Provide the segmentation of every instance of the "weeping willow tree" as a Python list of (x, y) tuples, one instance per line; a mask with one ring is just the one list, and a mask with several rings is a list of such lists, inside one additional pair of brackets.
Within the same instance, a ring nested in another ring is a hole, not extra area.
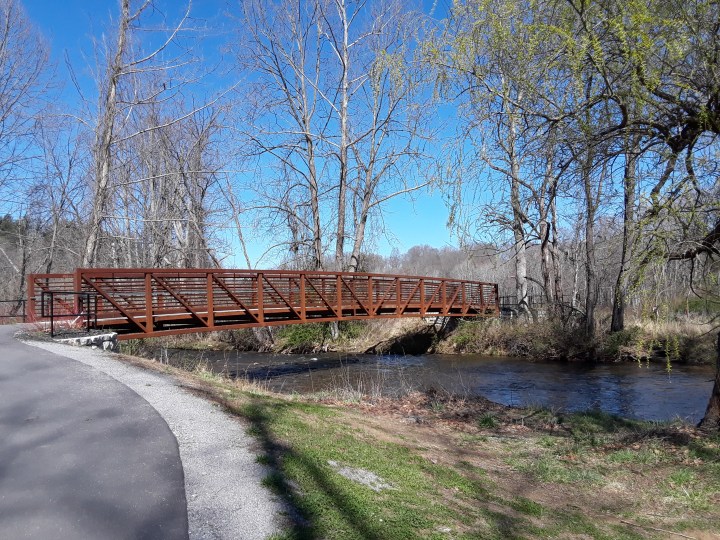
[[(466, 132), (476, 134), (471, 146), (463, 139), (459, 149), (470, 165), (484, 161), (491, 172), (472, 176), (462, 167), (465, 187), (455, 190), (458, 205), (469, 215), (468, 206), (476, 203), (474, 218), (479, 230), (501, 226), (516, 246), (518, 292), (522, 291), (523, 253), (519, 246), (542, 244), (543, 208), (551, 203), (576, 216), (585, 270), (584, 326), (590, 338), (601, 323), (594, 314), (599, 288), (597, 242), (600, 237), (598, 222), (611, 214), (620, 216), (620, 247), (615, 272), (611, 331), (623, 330), (626, 298), (647, 285), (646, 274), (657, 264), (679, 259), (690, 261), (697, 293), (709, 298), (718, 293), (716, 261), (720, 236), (720, 194), (717, 164), (720, 129), (720, 6), (713, 1), (649, 0), (468, 0), (456, 3), (443, 35), (426, 47), (427, 56), (440, 70), (440, 81), (463, 101), (460, 109)], [(498, 177), (508, 179), (496, 201), (469, 201), (468, 193), (497, 190)], [(706, 418), (720, 418), (717, 383)], [(547, 184), (555, 200), (537, 196)]]

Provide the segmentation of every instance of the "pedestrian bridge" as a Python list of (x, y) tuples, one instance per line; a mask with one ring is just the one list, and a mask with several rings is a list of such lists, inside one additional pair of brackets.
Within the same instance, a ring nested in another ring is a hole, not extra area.
[(196, 269), (119, 269), (80, 269), (68, 274), (34, 274), (27, 277), (28, 315), (31, 321), (73, 322), (88, 329), (104, 329), (118, 332), (120, 339), (126, 339), (241, 328), (316, 322), (412, 317), (493, 317), (499, 314), (498, 284), (442, 278), (379, 274), (315, 271)]

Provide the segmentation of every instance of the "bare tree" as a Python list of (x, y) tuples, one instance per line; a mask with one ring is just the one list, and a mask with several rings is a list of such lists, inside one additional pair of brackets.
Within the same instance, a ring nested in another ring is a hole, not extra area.
[(190, 116), (174, 122), (168, 121), (182, 115), (182, 104), (177, 104), (173, 107), (156, 105), (145, 108), (144, 114), (138, 115), (136, 128), (146, 125), (163, 126), (142, 133), (126, 143), (118, 156), (119, 160), (132, 166), (118, 187), (125, 197), (116, 220), (126, 224), (126, 231), (117, 237), (124, 236), (129, 243), (125, 251), (132, 255), (127, 264), (158, 267), (205, 267), (219, 264), (211, 249), (212, 232), (210, 226), (211, 214), (218, 212), (219, 172), (222, 165), (215, 149), (218, 142), (222, 112), (219, 108), (207, 107)]
[(28, 164), (33, 156), (32, 148), (33, 134), (38, 115), (43, 105), (41, 99), (47, 88), (48, 50), (42, 38), (30, 24), (20, 2), (16, 0), (0, 0), (0, 195), (9, 196), (18, 186), (13, 184), (18, 177), (25, 178), (27, 174), (16, 174), (20, 167), (29, 168)]
[(20, 299), (23, 295), (25, 274), (38, 263), (32, 249), (39, 243), (38, 222), (33, 219), (32, 192), (36, 184), (35, 173), (39, 158), (34, 131), (41, 118), (50, 79), (48, 75), (48, 50), (43, 39), (30, 23), (20, 2), (16, 0), (0, 0), (0, 207), (6, 215), (6, 229), (0, 247), (0, 260), (7, 271), (2, 274), (7, 277), (1, 288), (7, 294)]
[[(104, 72), (98, 79), (99, 95), (95, 126), (95, 140), (93, 146), (93, 195), (85, 247), (82, 259), (82, 266), (91, 266), (97, 262), (102, 229), (109, 213), (113, 212), (113, 175), (129, 173), (129, 169), (117, 160), (123, 144), (142, 134), (169, 126), (191, 116), (208, 103), (170, 118), (163, 118), (163, 124), (143, 125), (132, 129), (132, 120), (139, 110), (156, 104), (170, 102), (177, 99), (180, 87), (189, 83), (190, 79), (182, 76), (180, 69), (192, 61), (189, 51), (179, 42), (190, 11), (190, 4), (179, 22), (165, 30), (158, 45), (148, 51), (137, 37), (144, 18), (158, 17), (152, 1), (120, 0), (120, 12), (115, 28), (115, 42), (105, 44), (104, 54), (105, 60)], [(131, 235), (130, 221), (126, 219), (124, 235)], [(130, 203), (127, 198), (130, 194), (126, 188), (124, 203)], [(125, 185), (129, 179), (124, 178)]]
[(257, 158), (258, 174), (270, 167), (276, 179), (256, 184), (262, 204), (257, 205), (262, 214), (270, 211), (270, 227), (275, 228), (285, 222), (292, 235), (289, 246), (292, 253), (298, 254), (301, 248), (309, 250), (310, 268), (319, 269), (323, 264), (323, 247), (320, 209), (324, 195), (320, 177), (323, 166), (323, 158), (318, 149), (329, 120), (327, 111), (322, 109), (321, 93), (327, 90), (322, 76), (324, 53), (320, 38), (320, 16), (317, 2), (292, 2), (269, 5), (259, 2), (243, 3), (242, 26), (247, 32), (247, 45), (239, 48), (247, 53), (238, 58), (239, 65), (252, 73), (248, 92), (244, 93), (249, 99), (248, 117), (241, 120), (248, 128), (241, 131), (241, 138), (247, 140), (247, 154)]
[[(421, 155), (418, 143), (421, 139), (420, 118), (426, 109), (419, 105), (419, 73), (410, 61), (410, 19), (399, 3), (378, 4), (374, 10), (367, 3), (341, 0), (317, 0), (313, 2), (287, 2), (269, 7), (257, 2), (244, 3), (244, 21), (249, 29), (247, 56), (240, 57), (240, 65), (248, 70), (252, 90), (247, 125), (240, 137), (247, 141), (246, 154), (256, 157), (262, 184), (256, 209), (276, 234), (281, 223), (288, 233), (284, 244), (296, 260), (308, 259), (311, 269), (331, 265), (338, 269), (355, 269), (366, 237), (368, 219), (389, 199), (421, 188), (424, 184), (412, 169)], [(349, 259), (345, 250), (349, 240), (353, 241)], [(409, 182), (400, 171), (412, 178)]]
[[(499, 250), (512, 245), (517, 303), (521, 315), (530, 316), (529, 295), (528, 247), (533, 241), (540, 240), (547, 270), (544, 281), (545, 293), (549, 295), (550, 225), (548, 218), (554, 207), (558, 178), (552, 168), (555, 142), (546, 144), (555, 132), (539, 130), (533, 114), (528, 114), (533, 95), (529, 95), (526, 80), (545, 75), (548, 65), (539, 61), (544, 51), (526, 46), (521, 3), (490, 0), (456, 5), (449, 34), (440, 40), (451, 45), (447, 54), (437, 54), (443, 44), (432, 46), (431, 61), (439, 66), (444, 82), (462, 98), (467, 98), (460, 106), (464, 114), (464, 134), (474, 142), (475, 154), (470, 157), (472, 176), (466, 167), (460, 167), (455, 193), (453, 214), (460, 227), (468, 227), (459, 221), (471, 219), (481, 232), (491, 227), (499, 232)], [(451, 150), (465, 155), (466, 136)], [(517, 34), (507, 33), (505, 25), (509, 19), (518, 23), (511, 26)], [(481, 160), (486, 168), (474, 167), (476, 160)], [(479, 206), (476, 211), (467, 208), (468, 203)], [(468, 193), (474, 193), (473, 200), (468, 200)]]

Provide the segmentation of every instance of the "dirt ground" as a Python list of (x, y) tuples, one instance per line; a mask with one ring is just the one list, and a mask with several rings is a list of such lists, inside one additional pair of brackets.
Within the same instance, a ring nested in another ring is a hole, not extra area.
[[(404, 445), (431, 461), (449, 466), (480, 471), (495, 488), (494, 494), (504, 499), (525, 498), (555, 512), (577, 511), (597, 522), (630, 525), (659, 538), (693, 538), (699, 540), (720, 540), (720, 492), (712, 487), (705, 504), (681, 504), (664, 488), (664, 481), (679, 465), (705, 474), (703, 460), (691, 455), (692, 442), (703, 440), (704, 435), (694, 428), (684, 425), (659, 427), (655, 430), (635, 428), (619, 431), (586, 448), (572, 440), (572, 427), (564, 426), (546, 412), (508, 408), (482, 399), (470, 401), (438, 398), (416, 393), (404, 400), (385, 400), (342, 407), (345, 422), (374, 439)], [(572, 470), (585, 467), (603, 470), (603, 479), (597, 482), (544, 481), (514, 465), (515, 455), (527, 460), (551, 458)], [(624, 451), (655, 456), (659, 459), (615, 463), (607, 458)], [(698, 522), (701, 528), (676, 531), (671, 529), (682, 522)], [(491, 428), (478, 425), (477, 418), (494, 418)], [(707, 446), (715, 451), (715, 460), (720, 454), (717, 442)], [(710, 484), (716, 488), (719, 477)]]

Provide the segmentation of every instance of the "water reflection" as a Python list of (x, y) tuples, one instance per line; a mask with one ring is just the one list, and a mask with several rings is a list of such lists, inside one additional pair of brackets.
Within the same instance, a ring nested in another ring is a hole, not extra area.
[(565, 411), (576, 411), (594, 408), (619, 415), (649, 420), (668, 420), (678, 417), (693, 422), (699, 421), (705, 409), (712, 386), (712, 368), (676, 366), (668, 374), (662, 364), (606, 364), (594, 366), (575, 363), (534, 363), (512, 358), (491, 358), (473, 355), (380, 356), (327, 354), (309, 355), (278, 355), (251, 353), (166, 350), (161, 356), (175, 365), (204, 361), (215, 371), (264, 383), (269, 388), (276, 391), (305, 393), (329, 390), (339, 387), (394, 395), (413, 389), (427, 390), (431, 389), (469, 396), (481, 396), (506, 405), (539, 405)]

